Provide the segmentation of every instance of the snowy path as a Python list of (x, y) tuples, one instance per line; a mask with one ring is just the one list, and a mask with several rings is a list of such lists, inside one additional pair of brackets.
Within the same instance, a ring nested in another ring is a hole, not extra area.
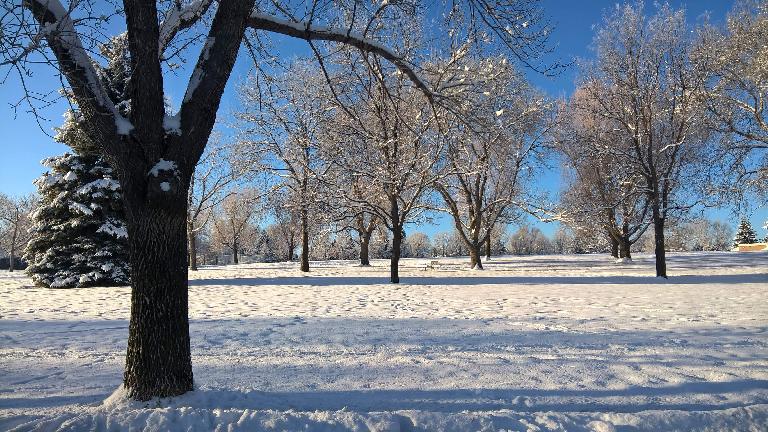
[(603, 256), (505, 257), (490, 262), (485, 272), (466, 271), (463, 260), (442, 259), (440, 268), (424, 271), (424, 260), (406, 260), (401, 286), (386, 284), (387, 269), (384, 260), (364, 269), (349, 263), (316, 263), (310, 277), (302, 277), (294, 265), (283, 263), (208, 268), (190, 276), (190, 308), (194, 372), (199, 391), (171, 402), (171, 409), (152, 409), (122, 402), (99, 405), (120, 383), (126, 342), (130, 291), (126, 288), (51, 290), (33, 288), (25, 276), (0, 274), (0, 429), (123, 430), (127, 427), (184, 430), (184, 426), (206, 424), (201, 430), (237, 425), (246, 430), (410, 430), (689, 430), (768, 430), (768, 254), (702, 253), (671, 255), (669, 282), (651, 278), (653, 262), (644, 255), (631, 264), (615, 264)]

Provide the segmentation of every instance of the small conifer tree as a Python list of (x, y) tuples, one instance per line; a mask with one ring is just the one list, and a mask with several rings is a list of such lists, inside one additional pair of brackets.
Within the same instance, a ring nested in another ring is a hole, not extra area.
[(757, 243), (757, 238), (756, 233), (747, 219), (743, 218), (740, 223), (738, 230), (734, 239), (734, 247), (736, 247), (740, 244), (750, 244)]

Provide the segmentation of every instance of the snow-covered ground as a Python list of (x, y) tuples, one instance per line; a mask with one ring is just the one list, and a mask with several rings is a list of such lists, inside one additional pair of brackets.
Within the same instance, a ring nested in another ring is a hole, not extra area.
[(130, 305), (128, 288), (39, 289), (21, 274), (0, 273), (0, 430), (309, 430), (454, 431), (499, 430), (547, 431), (768, 430), (768, 253), (695, 253), (670, 255), (668, 281), (653, 278), (653, 258), (639, 255), (633, 263), (615, 263), (605, 256), (502, 257), (489, 262), (484, 272), (467, 270), (464, 259), (441, 259), (436, 269), (425, 269), (426, 260), (404, 260), (401, 285), (387, 284), (387, 261), (378, 261), (366, 269), (349, 262), (314, 262), (311, 276), (303, 277), (294, 263), (260, 264), (206, 268), (190, 276), (190, 314), (196, 391), (179, 398), (142, 404), (123, 400), (120, 390)]

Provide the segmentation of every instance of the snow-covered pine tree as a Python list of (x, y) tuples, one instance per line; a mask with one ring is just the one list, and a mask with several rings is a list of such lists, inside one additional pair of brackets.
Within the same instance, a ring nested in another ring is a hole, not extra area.
[(743, 218), (740, 223), (738, 230), (734, 239), (734, 247), (736, 247), (740, 244), (750, 244), (757, 243), (757, 238), (756, 233), (747, 219)]
[[(50, 170), (34, 181), (41, 198), (39, 209), (33, 215), (33, 226), (30, 231), (31, 237), (25, 252), (25, 259), (29, 262), (28, 273), (37, 284), (53, 288), (125, 285), (130, 283), (126, 227), (119, 183), (103, 158), (93, 152), (76, 151), (41, 161)], [(73, 140), (82, 139), (82, 131), (78, 130), (75, 113), (67, 112), (64, 126), (58, 130), (56, 140), (66, 143), (76, 149), (86, 147), (73, 144)]]

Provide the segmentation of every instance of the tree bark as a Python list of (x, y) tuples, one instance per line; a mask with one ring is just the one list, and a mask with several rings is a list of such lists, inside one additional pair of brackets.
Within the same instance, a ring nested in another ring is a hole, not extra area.
[(619, 243), (619, 256), (622, 258), (630, 259), (631, 261), (631, 253), (630, 249), (631, 245), (629, 239), (627, 238), (622, 238), (620, 242)]
[(392, 251), (390, 259), (390, 283), (399, 283), (399, 261), (401, 253), (401, 246), (403, 234), (403, 228), (400, 222), (399, 206), (396, 197), (390, 197), (390, 217), (392, 224), (393, 241), (392, 246)]
[(371, 234), (363, 232), (360, 235), (360, 264), (363, 266), (370, 266), (369, 253), (370, 240)]
[(470, 258), (471, 268), (474, 269), (482, 270), (483, 268), (481, 260), (481, 244), (476, 244), (474, 245), (468, 245), (470, 254)]
[(154, 397), (170, 397), (192, 390), (193, 386), (188, 318), (188, 288), (186, 218), (185, 200), (181, 199), (160, 203), (153, 203), (130, 198), (130, 192), (123, 196), (126, 201), (132, 286), (130, 322), (124, 379), (124, 385), (132, 399), (147, 400)]
[(619, 243), (613, 236), (609, 234), (609, 238), (611, 243), (611, 255), (615, 258), (619, 258)]
[(288, 236), (287, 253), (287, 261), (289, 262), (293, 262), (295, 246), (293, 229), (291, 231)]
[(301, 212), (301, 228), (302, 232), (301, 235), (302, 247), (300, 269), (303, 272), (309, 272), (309, 251), (308, 228), (308, 218), (307, 211), (304, 207)]
[(233, 264), (237, 265), (238, 263), (239, 265), (238, 247), (237, 243), (234, 243), (232, 248), (233, 256)]
[(491, 235), (489, 234), (486, 239), (485, 245), (486, 249), (486, 261), (489, 261), (491, 258), (492, 252), (491, 239)]
[(14, 246), (12, 244), (9, 253), (9, 272), (13, 272), (14, 270), (15, 250)]
[(196, 242), (196, 233), (194, 232), (192, 224), (187, 224), (187, 232), (189, 247), (188, 245), (189, 251), (188, 250), (189, 258), (189, 266), (190, 270), (194, 271), (198, 271), (197, 265)]
[(655, 252), (655, 260), (656, 276), (659, 277), (667, 278), (665, 248), (665, 242), (664, 229), (665, 221), (661, 214), (658, 203), (654, 203), (652, 206), (652, 212), (654, 228)]

